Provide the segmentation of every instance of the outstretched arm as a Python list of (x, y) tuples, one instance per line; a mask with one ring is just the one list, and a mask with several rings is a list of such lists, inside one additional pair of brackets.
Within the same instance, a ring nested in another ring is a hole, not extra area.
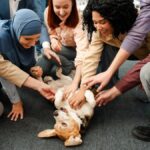
[(99, 92), (96, 97), (96, 102), (98, 106), (105, 105), (109, 102), (115, 99), (115, 98), (123, 93), (124, 93), (134, 87), (141, 83), (140, 78), (140, 71), (143, 66), (147, 63), (150, 62), (150, 55), (144, 59), (133, 66), (133, 68), (129, 70), (127, 74), (119, 81), (117, 82), (115, 86), (108, 90)]
[(81, 78), (81, 65), (78, 65), (76, 68), (75, 75), (71, 84), (72, 85), (70, 85), (65, 88), (64, 95), (66, 97), (68, 97), (71, 93), (74, 94), (74, 93), (78, 88)]
[(49, 100), (53, 100), (55, 93), (56, 92), (52, 89), (51, 88), (50, 86), (42, 82), (31, 77), (26, 78), (28, 79), (23, 83), (23, 86), (25, 86), (29, 88), (31, 88), (37, 91), (43, 96), (47, 99)]
[(33, 89), (36, 90), (42, 94), (45, 98), (50, 99), (54, 97), (54, 91), (47, 85), (46, 84), (39, 81), (31, 77), (27, 73), (23, 71), (19, 68), (13, 64), (9, 61), (4, 59), (1, 54), (0, 56), (0, 77), (4, 78), (5, 79), (18, 86), (18, 87), (25, 86)]

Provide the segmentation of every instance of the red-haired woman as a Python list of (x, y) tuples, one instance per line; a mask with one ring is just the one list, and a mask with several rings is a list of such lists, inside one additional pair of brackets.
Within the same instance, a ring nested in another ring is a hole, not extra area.
[[(54, 51), (59, 55), (62, 65), (62, 73), (68, 75), (74, 67), (74, 63), (72, 62), (75, 62), (76, 72), (74, 79), (72, 83), (71, 87), (69, 87), (68, 93), (72, 92), (76, 90), (80, 81), (81, 71), (82, 62), (89, 44), (87, 34), (82, 28), (82, 22), (81, 15), (78, 11), (77, 9), (76, 0), (49, 0), (49, 2), (48, 6), (45, 11), (44, 15), (45, 21), (49, 34), (51, 43), (51, 47), (53, 51)], [(45, 56), (49, 57), (49, 51), (47, 50), (45, 51), (44, 52)], [(73, 66), (68, 69), (65, 69), (64, 65), (62, 64)]]

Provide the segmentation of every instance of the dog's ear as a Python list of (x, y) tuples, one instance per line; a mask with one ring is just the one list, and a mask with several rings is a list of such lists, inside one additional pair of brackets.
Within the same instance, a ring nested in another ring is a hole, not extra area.
[(57, 136), (56, 133), (55, 129), (46, 129), (46, 130), (39, 132), (37, 136), (40, 138), (46, 138), (53, 137)]
[(82, 142), (81, 135), (80, 134), (76, 136), (70, 136), (69, 139), (66, 140), (64, 144), (66, 146), (73, 146), (80, 145)]

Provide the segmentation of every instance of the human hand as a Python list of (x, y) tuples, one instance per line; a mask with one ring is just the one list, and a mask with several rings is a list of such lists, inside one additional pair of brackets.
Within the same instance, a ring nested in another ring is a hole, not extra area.
[(77, 109), (81, 108), (81, 106), (85, 103), (85, 99), (86, 101), (84, 94), (85, 94), (85, 90), (87, 89), (81, 88), (76, 92), (75, 92), (71, 98), (68, 99), (70, 100), (68, 100), (71, 107), (75, 109)]
[(56, 38), (52, 38), (51, 41), (51, 48), (56, 52), (60, 52), (62, 48), (62, 45), (59, 40), (55, 39)]
[(51, 48), (45, 48), (44, 50), (44, 54), (48, 59), (52, 59), (56, 61), (58, 64), (59, 65), (61, 65), (61, 62), (59, 57), (56, 53), (51, 50), (49, 49)]
[(111, 74), (107, 71), (103, 72), (89, 78), (82, 83), (84, 84), (88, 87), (86, 88), (89, 88), (96, 84), (100, 84), (100, 85), (97, 90), (97, 92), (101, 91), (108, 83), (109, 82), (111, 78)]
[(48, 100), (50, 100), (52, 103), (54, 101), (55, 91), (48, 85), (43, 82), (41, 82), (40, 85), (37, 90), (38, 90), (38, 92)]
[(7, 117), (10, 118), (11, 118), (12, 121), (16, 121), (20, 118), (21, 119), (23, 119), (23, 108), (22, 103), (20, 100), (19, 102), (12, 105), (12, 109), (10, 113), (9, 113)]
[(73, 96), (78, 87), (78, 85), (74, 83), (73, 83), (70, 85), (65, 87), (64, 92), (64, 96), (66, 100), (68, 98), (71, 93)]
[(34, 78), (35, 77), (37, 79), (42, 77), (43, 73), (43, 71), (41, 67), (39, 66), (35, 66), (30, 68), (30, 72)]
[(112, 87), (111, 89), (99, 92), (96, 96), (95, 99), (96, 99), (96, 103), (99, 107), (103, 105), (105, 105), (110, 102), (114, 100), (117, 96), (121, 95), (121, 93), (116, 87)]

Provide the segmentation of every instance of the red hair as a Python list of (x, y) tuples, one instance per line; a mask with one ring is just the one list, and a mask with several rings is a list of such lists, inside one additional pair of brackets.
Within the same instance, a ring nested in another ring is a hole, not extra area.
[[(57, 27), (59, 27), (59, 25), (61, 22), (61, 21), (57, 15), (55, 13), (53, 8), (53, 4), (52, 1), (54, 0), (49, 0), (48, 7), (48, 14), (47, 21), (50, 28), (55, 29)], [(72, 9), (70, 15), (67, 19), (65, 23), (66, 26), (73, 28), (75, 28), (79, 21), (79, 19), (77, 7), (76, 0), (71, 0), (72, 2)]]

